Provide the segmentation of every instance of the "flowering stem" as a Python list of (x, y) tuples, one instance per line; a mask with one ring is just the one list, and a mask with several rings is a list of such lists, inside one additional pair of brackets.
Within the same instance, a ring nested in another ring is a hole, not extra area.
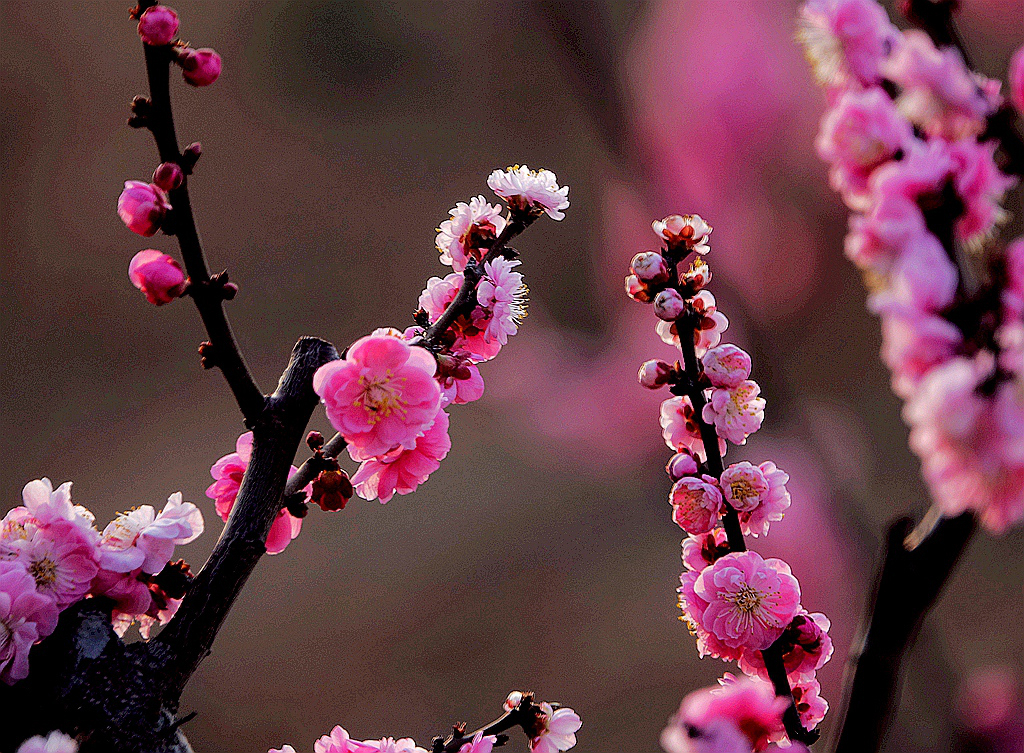
[(502, 734), (519, 725), (529, 737), (542, 711), (530, 693), (525, 693), (519, 705), (507, 711), (490, 723), (472, 732), (465, 732), (465, 724), (454, 725), (453, 732), (446, 737), (439, 736), (434, 738), (430, 753), (456, 753), (465, 744), (471, 741), (478, 734), (485, 736), (492, 735), (499, 736), (496, 745), (503, 745), (508, 739)]
[[(168, 192), (172, 208), (173, 231), (177, 238), (185, 267), (190, 279), (190, 294), (196, 305), (213, 347), (208, 355), (221, 370), (233, 393), (248, 427), (254, 425), (264, 408), (266, 398), (249, 371), (235, 338), (223, 307), (223, 294), (217, 285), (211, 284), (211, 278), (192, 212), (186, 176), (179, 187)], [(173, 47), (143, 44), (151, 99), (146, 118), (146, 124), (155, 139), (161, 161), (182, 164), (183, 160), (177, 141), (170, 100), (169, 78)]]
[[(315, 478), (320, 473), (322, 462), (312, 457), (304, 462), (287, 482), (285, 487), (284, 496), (296, 494)], [(322, 458), (331, 459), (337, 458), (340, 453), (346, 448), (347, 442), (340, 433), (336, 433), (324, 446), (321, 451)]]

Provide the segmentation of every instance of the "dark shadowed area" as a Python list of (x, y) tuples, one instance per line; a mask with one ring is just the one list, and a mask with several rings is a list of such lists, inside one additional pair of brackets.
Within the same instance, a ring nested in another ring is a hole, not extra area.
[[(182, 702), (198, 715), (185, 728), (196, 751), (264, 751), (288, 741), (301, 751), (339, 722), (358, 738), (413, 735), (421, 745), (456, 721), (487, 722), (511, 689), (532, 689), (581, 712), (580, 753), (658, 750), (657, 735), (683, 696), (728, 668), (700, 659), (676, 609), (680, 530), (670, 522), (657, 396), (636, 385), (636, 367), (650, 357), (675, 357), (654, 333), (651, 312), (625, 298), (621, 282), (632, 254), (655, 245), (649, 221), (673, 212), (698, 212), (713, 224), (713, 289), (732, 324), (726, 338), (750, 350), (768, 407), (765, 428), (728, 459), (773, 460), (792, 475), (793, 509), (754, 549), (788, 560), (803, 584), (803, 605), (831, 617), (837, 655), (820, 675), (824, 695), (837, 707), (842, 671), (887, 519), (900, 513), (922, 514), (928, 503), (879, 354), (879, 324), (864, 310), (864, 285), (841, 253), (846, 216), (812, 148), (823, 101), (793, 40), (795, 3), (764, 0), (692, 2), (175, 2), (183, 38), (223, 54), (224, 74), (214, 86), (199, 90), (171, 81), (179, 138), (204, 145), (190, 190), (209, 260), (241, 286), (228, 312), (259, 384), (270, 390), (299, 335), (319, 335), (343, 348), (377, 326), (408, 326), (427, 277), (446, 274), (433, 245), (436, 227), (455, 203), (484, 193), (489, 171), (515, 163), (551, 168), (572, 191), (564, 222), (539, 221), (517, 244), (531, 293), (530, 314), (518, 336), (482, 371), (488, 390), (480, 402), (452, 409), (450, 456), (422, 489), (385, 505), (354, 499), (341, 514), (310, 513), (301, 534), (283, 554), (264, 559)], [(0, 362), (0, 488), (5, 512), (30, 479), (74, 480), (76, 498), (105, 522), (118, 510), (162, 501), (178, 489), (204, 509), (208, 533), (180, 552), (198, 568), (222, 527), (205, 493), (211, 467), (244, 429), (221, 375), (200, 370), (196, 347), (205, 336), (188, 301), (155, 309), (130, 285), (125, 271), (134, 252), (149, 247), (176, 254), (174, 238), (134, 236), (118, 220), (114, 207), (124, 179), (147, 179), (158, 161), (150, 136), (125, 127), (129, 100), (146, 89), (141, 44), (123, 2), (4, 2), (0, 2), (0, 321), (6, 351)], [(892, 752), (947, 750), (960, 684), (979, 668), (999, 664), (1019, 673), (1024, 649), (1023, 536), (976, 540), (912, 656)], [(964, 33), (985, 73), (1001, 77), (1019, 34), (1020, 0), (963, 0)], [(321, 410), (310, 428), (331, 431)]]

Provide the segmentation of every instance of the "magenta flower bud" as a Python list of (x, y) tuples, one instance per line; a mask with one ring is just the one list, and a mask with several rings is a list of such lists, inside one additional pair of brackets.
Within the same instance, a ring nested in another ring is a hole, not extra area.
[(152, 182), (165, 191), (171, 191), (181, 186), (184, 178), (184, 174), (180, 166), (172, 162), (164, 162), (158, 166), (153, 175)]
[(671, 458), (666, 466), (666, 471), (673, 481), (677, 481), (682, 478), (688, 476), (696, 476), (699, 472), (699, 466), (695, 458), (689, 450), (684, 450), (676, 454)]
[(652, 359), (645, 362), (641, 365), (638, 374), (638, 378), (640, 385), (648, 389), (656, 389), (669, 383), (674, 370), (671, 365), (662, 361)]
[(1024, 114), (1024, 45), (1016, 51), (1011, 59), (1009, 68), (1008, 77), (1009, 90), (1008, 97), (1019, 114)]
[(141, 15), (138, 26), (138, 32), (145, 44), (156, 46), (168, 45), (175, 39), (179, 25), (179, 19), (177, 13), (172, 9), (165, 6), (157, 5), (149, 8)]
[(158, 186), (140, 181), (126, 181), (124, 188), (118, 199), (118, 215), (130, 230), (145, 237), (153, 236), (162, 224), (167, 212), (171, 208), (165, 192)]
[(659, 318), (665, 321), (674, 321), (682, 315), (685, 309), (685, 301), (678, 291), (670, 288), (660, 292), (654, 300), (654, 305), (655, 315)]
[(632, 260), (630, 266), (631, 271), (642, 281), (648, 284), (665, 284), (669, 278), (669, 269), (663, 257), (659, 252), (649, 251), (637, 254)]
[(163, 305), (182, 295), (185, 289), (185, 276), (178, 262), (168, 255), (153, 249), (146, 249), (136, 254), (130, 262), (128, 273), (131, 281), (146, 297), (154, 305)]
[(183, 76), (186, 82), (194, 86), (207, 86), (216, 81), (221, 72), (222, 64), (220, 55), (210, 48), (203, 48), (199, 49), (186, 49), (179, 55), (178, 62), (183, 70)]
[(640, 302), (647, 303), (651, 302), (651, 297), (650, 292), (645, 284), (635, 275), (632, 274), (625, 277), (625, 289), (630, 298)]

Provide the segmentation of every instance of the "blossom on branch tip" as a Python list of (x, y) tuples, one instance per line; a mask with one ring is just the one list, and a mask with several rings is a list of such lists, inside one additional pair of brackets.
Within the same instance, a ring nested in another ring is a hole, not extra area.
[(582, 727), (582, 721), (578, 714), (570, 708), (562, 707), (555, 709), (547, 702), (539, 704), (541, 712), (544, 716), (542, 730), (538, 736), (532, 739), (531, 746), (532, 753), (559, 753), (573, 748), (576, 744), (576, 732)]
[(174, 39), (177, 33), (179, 25), (178, 14), (171, 8), (161, 5), (156, 5), (149, 8), (139, 16), (138, 32), (144, 43), (154, 46), (161, 46), (170, 44)]
[(381, 456), (397, 448), (410, 450), (416, 447), (416, 438), (435, 421), (441, 401), (440, 387), (434, 377), (437, 365), (432, 353), (391, 336), (371, 335), (360, 339), (349, 348), (344, 358), (327, 363), (319, 368), (313, 378), (313, 387), (326, 406), (327, 415), (334, 427), (346, 439), (348, 452), (354, 460), (360, 461)]
[(17, 748), (17, 753), (77, 753), (78, 745), (75, 739), (59, 731), (53, 731), (46, 736), (37, 735), (26, 740)]
[(211, 48), (202, 48), (198, 49), (186, 48), (178, 56), (177, 61), (182, 69), (184, 80), (193, 86), (200, 87), (210, 85), (216, 81), (222, 71), (222, 61), (220, 55)]
[(483, 196), (476, 196), (469, 203), (459, 202), (450, 212), (450, 217), (439, 225), (435, 243), (440, 253), (441, 262), (451, 266), (456, 273), (464, 271), (470, 258), (480, 263), (493, 240), (503, 231), (506, 224), (501, 207), (489, 204)]
[(745, 444), (746, 438), (760, 428), (764, 418), (765, 400), (759, 396), (760, 388), (753, 380), (745, 380), (733, 388), (713, 388), (709, 401), (704, 405), (702, 418), (706, 423), (714, 425), (720, 437), (738, 445)]
[(799, 609), (800, 589), (788, 566), (778, 558), (765, 560), (756, 552), (746, 551), (725, 555), (701, 572), (693, 586), (695, 594), (709, 604), (701, 617), (702, 627), (728, 646), (752, 650), (764, 650), (780, 637)]
[(158, 231), (171, 207), (165, 192), (158, 186), (140, 181), (126, 181), (123, 190), (118, 199), (118, 215), (130, 230), (145, 237), (152, 236)]
[(683, 250), (703, 255), (707, 254), (710, 250), (708, 237), (714, 229), (698, 215), (671, 215), (661, 220), (655, 220), (652, 224), (653, 231), (663, 239), (671, 250)]
[(718, 523), (724, 508), (722, 494), (714, 477), (708, 475), (698, 476), (689, 476), (679, 479), (673, 486), (669, 496), (669, 500), (673, 509), (672, 518), (683, 530), (692, 535), (704, 534), (712, 530)]
[(433, 423), (416, 440), (411, 449), (397, 448), (378, 457), (365, 459), (351, 480), (360, 497), (367, 500), (378, 499), (382, 504), (388, 502), (396, 493), (403, 495), (413, 492), (435, 471), (451, 449), (451, 440), (449, 436), (449, 416), (444, 410), (439, 410)]
[(563, 210), (569, 207), (568, 186), (559, 187), (555, 174), (548, 170), (531, 171), (526, 165), (509, 167), (506, 171), (496, 170), (491, 173), (487, 181), (489, 187), (499, 196), (507, 200), (511, 209), (535, 214), (546, 213), (554, 220), (561, 220), (565, 216)]
[(10, 685), (24, 678), (29, 674), (29, 653), (34, 643), (52, 633), (57, 624), (58, 610), (53, 600), (37, 592), (35, 581), (21, 562), (0, 561), (0, 680)]
[(143, 292), (149, 302), (158, 305), (163, 305), (181, 296), (186, 287), (186, 278), (178, 262), (170, 256), (154, 249), (146, 249), (136, 254), (129, 264), (128, 275), (133, 285)]

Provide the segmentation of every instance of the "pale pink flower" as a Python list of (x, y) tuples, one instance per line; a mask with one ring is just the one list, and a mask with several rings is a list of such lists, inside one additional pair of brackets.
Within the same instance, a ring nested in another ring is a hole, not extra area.
[(480, 399), (484, 392), (485, 385), (477, 365), (468, 364), (467, 369), (469, 375), (466, 379), (461, 379), (455, 376), (449, 376), (440, 380), (442, 392), (442, 401), (443, 405), (454, 404), (465, 404)]
[(118, 200), (118, 215), (129, 229), (138, 234), (147, 237), (154, 235), (160, 227), (170, 206), (166, 193), (156, 185), (138, 181), (126, 181)]
[[(469, 355), (475, 362), (482, 362), (494, 358), (503, 346), (498, 338), (487, 334), (491, 313), (488, 309), (478, 306), (468, 315), (460, 315), (451, 326), (451, 331), (457, 336), (454, 349)], [(443, 278), (431, 277), (419, 298), (419, 305), (428, 315), (430, 322), (436, 322), (455, 298), (464, 282), (463, 273), (452, 273)]]
[[(721, 340), (721, 336), (729, 327), (728, 319), (718, 310), (714, 296), (708, 290), (700, 290), (689, 302), (698, 319), (694, 334), (695, 349), (697, 357), (702, 357), (707, 350), (718, 345)], [(666, 340), (663, 334), (661, 339)]]
[(561, 220), (565, 216), (563, 210), (569, 207), (568, 186), (559, 188), (555, 174), (548, 170), (531, 171), (526, 165), (509, 167), (506, 171), (498, 170), (493, 171), (488, 178), (488, 186), (499, 196), (507, 200), (511, 208), (546, 213), (554, 220)]
[(812, 730), (824, 719), (830, 705), (820, 696), (820, 685), (816, 679), (804, 679), (792, 684), (792, 691), (795, 705), (802, 725), (805, 730)]
[(804, 46), (806, 55), (819, 82), (831, 86), (845, 86), (855, 82), (866, 86), (879, 80), (879, 68), (898, 32), (892, 25), (884, 9), (874, 0), (808, 0), (800, 10), (798, 38)]
[(314, 753), (355, 753), (363, 751), (367, 749), (359, 742), (351, 739), (346, 730), (340, 726), (335, 726), (329, 734), (320, 737), (314, 744)]
[(683, 477), (697, 475), (699, 474), (699, 465), (697, 460), (693, 453), (685, 449), (672, 456), (666, 465), (666, 471), (673, 481), (677, 481)]
[(997, 225), (1005, 221), (1007, 215), (1001, 205), (1006, 191), (1017, 183), (1017, 179), (1002, 172), (995, 162), (995, 152), (998, 145), (995, 141), (980, 143), (973, 139), (964, 139), (950, 145), (949, 150), (953, 165), (952, 170), (953, 180), (958, 194), (964, 203), (964, 211), (957, 220), (956, 231), (959, 238), (967, 243), (978, 242), (990, 234)]
[(848, 206), (856, 210), (866, 209), (868, 196), (868, 178), (875, 168), (888, 160), (914, 138), (911, 124), (898, 113), (889, 96), (877, 86), (864, 91), (846, 90), (825, 116), (815, 144), (820, 157), (831, 165), (830, 180), (833, 188), (842, 195)]
[(177, 61), (181, 67), (184, 80), (192, 86), (200, 87), (209, 85), (215, 82), (221, 73), (222, 67), (221, 57), (215, 50), (208, 48), (193, 49), (185, 48), (178, 56)]
[(202, 514), (192, 502), (182, 502), (182, 493), (176, 492), (170, 496), (162, 511), (158, 515), (152, 506), (144, 505), (119, 515), (104, 529), (100, 543), (99, 557), (102, 568), (115, 572), (127, 573), (140, 568), (145, 573), (154, 574), (159, 573), (170, 559), (176, 546), (190, 543), (202, 533), (204, 527)]
[(749, 753), (753, 750), (751, 742), (735, 722), (729, 719), (722, 718), (710, 720), (699, 729), (671, 722), (661, 733), (660, 744), (667, 753)]
[(747, 353), (737, 346), (730, 344), (723, 344), (709, 349), (701, 359), (704, 372), (714, 387), (727, 388), (733, 388), (749, 378), (751, 369), (751, 358)]
[(765, 560), (755, 552), (746, 551), (723, 556), (700, 574), (694, 585), (695, 594), (709, 604), (702, 617), (702, 627), (731, 647), (755, 650), (765, 649), (777, 639), (796, 614), (799, 607), (800, 591), (799, 585), (786, 564), (778, 559)]
[(677, 713), (670, 722), (670, 726), (676, 726), (698, 737), (703, 735), (705, 730), (721, 732), (723, 722), (730, 723), (743, 732), (747, 742), (747, 750), (761, 751), (767, 747), (770, 740), (780, 738), (784, 731), (782, 716), (789, 704), (785, 698), (776, 697), (771, 684), (744, 677), (737, 678), (727, 673), (718, 687), (706, 688), (690, 693), (683, 701)]
[[(791, 681), (804, 681), (813, 680), (817, 670), (821, 669), (831, 658), (833, 651), (833, 644), (828, 632), (831, 626), (830, 622), (824, 614), (807, 612), (801, 608), (779, 639), (784, 667)], [(769, 681), (769, 677), (761, 652), (756, 650), (745, 650), (739, 661), (739, 666), (744, 673)]]
[(115, 631), (122, 635), (137, 617), (146, 613), (152, 609), (153, 605), (152, 595), (147, 583), (139, 579), (142, 574), (141, 568), (125, 573), (114, 572), (100, 568), (91, 586), (92, 595), (105, 596), (115, 602), (114, 613), (119, 616), (114, 625)]
[(365, 460), (351, 479), (357, 493), (365, 500), (379, 499), (382, 504), (388, 502), (396, 493), (403, 495), (411, 493), (436, 470), (451, 448), (451, 440), (449, 436), (449, 417), (443, 410), (439, 410), (434, 421), (428, 429), (416, 439), (412, 449), (397, 448), (379, 457)]
[[(59, 731), (53, 731), (46, 736), (35, 736), (24, 741), (17, 749), (17, 753), (77, 753), (78, 745), (75, 739)], [(162, 6), (154, 6), (158, 8)]]
[(480, 307), (490, 313), (484, 331), (484, 340), (489, 341), (496, 339), (503, 345), (507, 344), (508, 336), (516, 334), (521, 320), (526, 317), (526, 310), (528, 290), (523, 281), (522, 273), (511, 271), (522, 262), (499, 257), (484, 264), (484, 275), (477, 287), (477, 300)]
[(673, 376), (674, 372), (674, 367), (667, 363), (656, 359), (645, 361), (638, 370), (638, 378), (639, 384), (647, 389), (657, 389), (669, 383)]
[(440, 406), (440, 387), (434, 378), (436, 362), (432, 354), (422, 348), (410, 345), (395, 337), (371, 335), (360, 339), (350, 347), (345, 357), (321, 366), (314, 375), (313, 388), (325, 403), (328, 417), (335, 428), (347, 440), (350, 457), (359, 461), (385, 454), (396, 448), (413, 449), (418, 435), (432, 423)]
[(386, 737), (379, 740), (367, 740), (357, 743), (357, 747), (353, 749), (353, 753), (428, 753), (425, 749), (418, 747), (413, 739), (409, 738), (393, 739), (395, 738)]
[(877, 312), (892, 304), (911, 307), (921, 311), (938, 311), (952, 303), (957, 289), (959, 278), (958, 270), (937, 238), (929, 232), (924, 232), (907, 242), (889, 272), (888, 287), (872, 295), (869, 299), (869, 308)]
[(282, 748), (278, 749), (270, 749), (267, 753), (296, 753), (295, 749), (290, 745), (285, 744)]
[(727, 536), (723, 528), (716, 528), (704, 534), (687, 536), (682, 542), (682, 560), (685, 567), (698, 573), (715, 562), (722, 556), (730, 552)]
[(481, 245), (484, 241), (488, 244), (503, 231), (507, 221), (502, 217), (502, 210), (500, 206), (489, 204), (483, 196), (477, 196), (468, 203), (460, 202), (451, 210), (449, 219), (442, 222), (439, 227), (436, 242), (441, 262), (450, 266), (457, 272), (464, 271), (470, 258), (480, 263), (487, 250)]
[(544, 727), (538, 736), (531, 741), (531, 750), (535, 753), (559, 753), (573, 748), (576, 744), (576, 732), (582, 727), (582, 721), (578, 714), (570, 708), (564, 707), (555, 709), (548, 703), (544, 702), (539, 705), (544, 717)]
[(44, 477), (30, 482), (24, 487), (22, 495), (25, 508), (37, 524), (44, 525), (59, 520), (66, 520), (74, 523), (84, 530), (92, 530), (95, 519), (92, 513), (83, 506), (74, 505), (71, 500), (72, 482), (66, 482), (54, 490), (49, 479)]
[(745, 380), (732, 389), (716, 388), (712, 390), (710, 399), (703, 409), (703, 419), (706, 423), (714, 425), (720, 437), (739, 445), (745, 444), (746, 438), (760, 428), (764, 418), (765, 400), (759, 396), (760, 388), (753, 380)]
[(722, 490), (726, 500), (733, 509), (739, 512), (749, 512), (755, 509), (767, 498), (769, 489), (768, 483), (760, 469), (747, 461), (728, 466), (723, 472), (720, 481)]
[(705, 260), (698, 255), (692, 260), (688, 269), (680, 275), (681, 282), (686, 285), (692, 290), (699, 291), (707, 286), (710, 282), (712, 278), (712, 272), (709, 266)]
[(673, 510), (672, 519), (686, 532), (693, 535), (706, 533), (716, 526), (723, 511), (722, 494), (713, 476), (705, 475), (700, 477), (692, 476), (681, 478), (673, 485), (669, 498)]
[(673, 322), (679, 318), (685, 311), (686, 305), (685, 301), (679, 292), (673, 288), (668, 288), (658, 293), (654, 300), (653, 307), (655, 315), (660, 319), (667, 322)]
[(60, 611), (85, 597), (98, 570), (96, 545), (98, 537), (92, 530), (87, 531), (70, 521), (59, 519), (40, 527), (32, 526), (31, 534), (11, 544), (17, 560), (21, 562), (35, 581), (39, 593), (52, 599)]
[(791, 496), (787, 489), (786, 485), (790, 478), (788, 474), (781, 470), (771, 461), (766, 461), (757, 466), (768, 487), (766, 495), (760, 497), (759, 504), (751, 510), (739, 513), (740, 526), (745, 535), (757, 537), (767, 535), (771, 523), (781, 521), (785, 512), (791, 505)]
[(704, 657), (709, 656), (727, 661), (737, 660), (741, 655), (742, 649), (728, 645), (706, 629), (703, 622), (708, 603), (695, 592), (695, 584), (701, 573), (693, 570), (684, 570), (680, 577), (680, 585), (677, 589), (679, 607), (682, 612), (681, 619), (695, 638), (699, 656)]
[(497, 737), (493, 735), (484, 736), (482, 732), (477, 732), (471, 741), (461, 746), (458, 753), (491, 753), (494, 746), (497, 741)]
[(186, 286), (186, 279), (178, 262), (168, 255), (153, 249), (146, 249), (136, 254), (131, 260), (128, 271), (129, 277), (134, 286), (144, 293), (148, 301), (156, 305), (163, 305), (181, 296)]
[(896, 303), (887, 303), (879, 307), (883, 340), (881, 351), (882, 360), (892, 371), (892, 382), (894, 393), (908, 399), (917, 389), (922, 378), (938, 365), (946, 362), (954, 356), (963, 339), (961, 331), (953, 324), (944, 318), (924, 311), (911, 305)]
[(707, 254), (710, 250), (708, 238), (713, 229), (709, 224), (698, 215), (671, 215), (661, 220), (655, 220), (652, 224), (652, 228), (656, 234), (666, 241), (670, 248), (684, 245), (687, 252), (695, 252), (701, 255)]
[(10, 685), (26, 677), (29, 672), (29, 652), (35, 642), (51, 634), (57, 625), (58, 610), (53, 600), (37, 592), (34, 579), (20, 562), (0, 561), (0, 680)]
[[(687, 451), (705, 462), (707, 458), (696, 415), (687, 396), (676, 396), (663, 401), (660, 411), (660, 421), (663, 437), (668, 447), (677, 452)], [(726, 446), (724, 438), (719, 437), (719, 451), (724, 456)]]

